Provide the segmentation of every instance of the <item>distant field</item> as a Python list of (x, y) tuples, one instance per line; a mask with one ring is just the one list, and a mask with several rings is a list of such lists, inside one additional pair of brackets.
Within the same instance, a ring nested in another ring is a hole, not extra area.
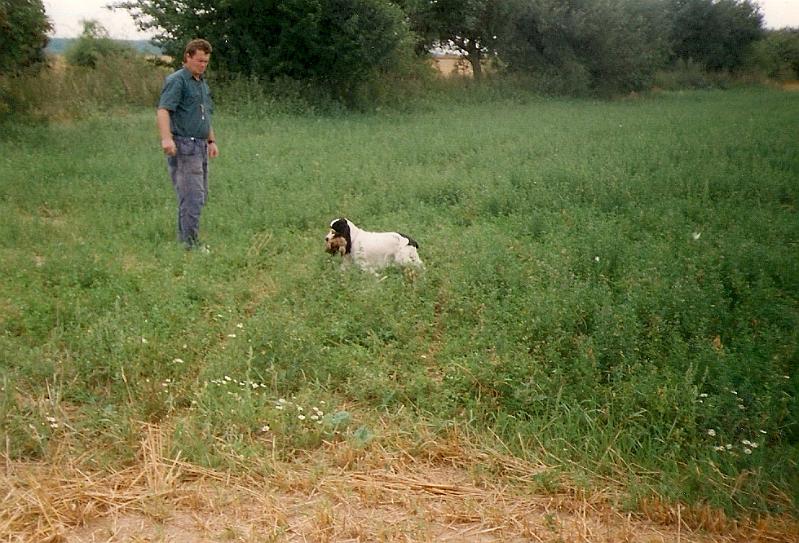
[[(161, 49), (152, 45), (149, 40), (113, 40), (119, 43), (128, 46), (140, 52), (147, 54), (159, 55), (162, 54)], [(62, 54), (73, 44), (77, 41), (77, 38), (50, 38), (45, 51), (51, 54)]]
[[(47, 126), (6, 126), (0, 136), (0, 438), (10, 459), (28, 461), (64, 458), (106, 470), (136, 462), (142, 421), (165, 429), (171, 457), (212, 469), (267, 471), (270, 458), (288, 459), (331, 442), (349, 442), (360, 451), (390, 450), (400, 435), (408, 453), (453, 434), (553, 468), (527, 481), (539, 493), (557, 492), (567, 479), (571, 488), (620, 487), (622, 507), (638, 512), (654, 500), (722, 511), (730, 515), (797, 514), (799, 441), (799, 94), (768, 90), (678, 93), (611, 102), (529, 99), (488, 104), (443, 104), (418, 113), (329, 117), (217, 115), (216, 129), (222, 155), (212, 163), (211, 198), (201, 224), (211, 255), (185, 253), (175, 242), (175, 202), (155, 136), (153, 111)], [(415, 279), (391, 270), (382, 278), (342, 272), (322, 249), (328, 221), (343, 214), (368, 229), (405, 231), (417, 239), (428, 271)]]

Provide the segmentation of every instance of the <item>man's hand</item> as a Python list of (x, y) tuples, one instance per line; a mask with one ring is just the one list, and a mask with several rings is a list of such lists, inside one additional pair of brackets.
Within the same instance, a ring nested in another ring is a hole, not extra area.
[(208, 145), (208, 156), (212, 158), (218, 157), (219, 155), (219, 150), (216, 143), (214, 142), (209, 142)]
[(171, 138), (166, 138), (161, 140), (161, 145), (162, 149), (166, 155), (171, 156), (175, 156), (177, 152), (176, 146), (174, 140)]

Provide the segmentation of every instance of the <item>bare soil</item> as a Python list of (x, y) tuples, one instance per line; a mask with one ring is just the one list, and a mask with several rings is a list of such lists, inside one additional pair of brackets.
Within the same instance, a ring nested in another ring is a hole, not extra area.
[(549, 466), (522, 462), (512, 457), (465, 448), (462, 443), (430, 443), (421, 450), (390, 452), (377, 445), (357, 449), (345, 442), (331, 443), (289, 461), (270, 458), (266, 475), (255, 476), (213, 471), (163, 456), (163, 435), (153, 426), (146, 433), (136, 463), (120, 471), (94, 471), (73, 460), (35, 464), (6, 461), (0, 480), (0, 541), (45, 543), (153, 542), (186, 543), (223, 542), (373, 542), (597, 542), (786, 542), (799, 540), (799, 528), (793, 519), (768, 518), (757, 522), (734, 522), (709, 511), (684, 509), (652, 502), (637, 514), (623, 512), (616, 504), (614, 489), (585, 492), (564, 486), (545, 492), (536, 482)]

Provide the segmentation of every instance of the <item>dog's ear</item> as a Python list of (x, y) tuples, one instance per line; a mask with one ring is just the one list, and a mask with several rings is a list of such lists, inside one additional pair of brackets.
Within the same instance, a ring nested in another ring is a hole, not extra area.
[(339, 218), (331, 222), (330, 227), (335, 236), (342, 239), (344, 243), (344, 249), (342, 254), (349, 254), (352, 248), (350, 222), (345, 218)]
[(409, 236), (400, 232), (396, 232), (408, 241), (408, 245), (418, 249), (420, 247), (419, 246), (418, 242)]
[(349, 221), (345, 218), (339, 218), (331, 222), (330, 227), (332, 230), (341, 235), (348, 236), (350, 230), (349, 225)]

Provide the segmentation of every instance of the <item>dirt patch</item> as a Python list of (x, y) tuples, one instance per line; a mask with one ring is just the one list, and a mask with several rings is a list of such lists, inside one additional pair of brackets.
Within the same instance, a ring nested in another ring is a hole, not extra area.
[(794, 92), (799, 92), (799, 81), (789, 81), (781, 83), (781, 86), (782, 90)]
[(0, 539), (10, 542), (96, 543), (103, 542), (301, 542), (387, 541), (526, 542), (662, 543), (669, 542), (797, 541), (799, 529), (794, 521), (771, 519), (759, 525), (715, 524), (709, 530), (692, 527), (680, 509), (661, 504), (650, 505), (651, 518), (622, 512), (614, 506), (613, 491), (582, 492), (563, 488), (545, 493), (534, 482), (551, 468), (498, 454), (438, 445), (413, 455), (403, 451), (390, 452), (378, 446), (360, 450), (345, 442), (328, 444), (291, 461), (272, 460), (267, 474), (257, 477), (209, 470), (164, 456), (163, 435), (153, 426), (146, 431), (137, 463), (121, 471), (99, 473), (72, 462), (38, 464), (6, 462), (0, 481)]
[(306, 472), (295, 481), (264, 479), (244, 486), (214, 478), (175, 486), (166, 493), (155, 491), (94, 518), (87, 518), (81, 527), (62, 527), (51, 540), (78, 543), (120, 541), (161, 541), (175, 543), (230, 541), (464, 541), (481, 542), (568, 541), (615, 542), (730, 541), (734, 539), (697, 534), (683, 527), (658, 525), (613, 511), (592, 501), (564, 495), (524, 496), (506, 488), (474, 485), (461, 470), (430, 465), (417, 465), (418, 471), (383, 469), (368, 471), (333, 470), (316, 478)]

